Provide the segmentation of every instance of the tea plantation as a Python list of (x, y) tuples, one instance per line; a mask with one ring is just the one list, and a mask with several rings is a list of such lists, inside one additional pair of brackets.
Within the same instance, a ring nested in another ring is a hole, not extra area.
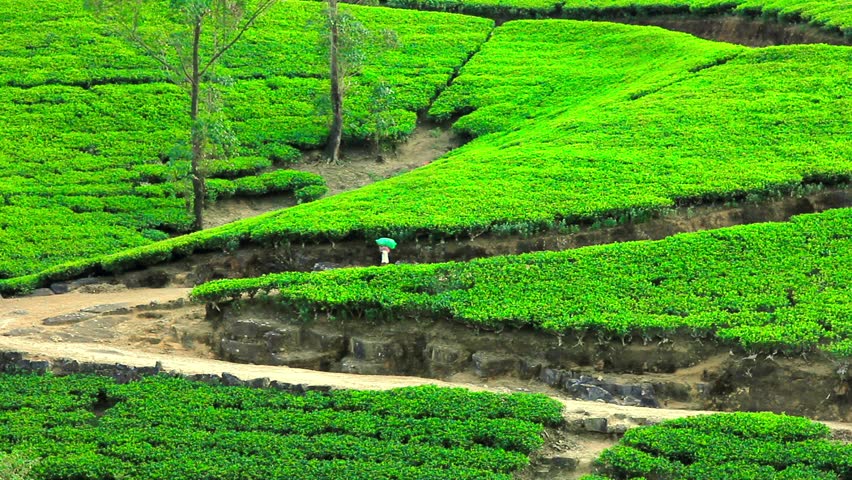
[(751, 49), (701, 40), (656, 28), (585, 22), (544, 20), (508, 22), (499, 28), (429, 109), (437, 119), (468, 112), (454, 127), (478, 138), (429, 165), (355, 191), (229, 225), (103, 257), (58, 266), (27, 276), (0, 282), (0, 290), (15, 291), (96, 269), (115, 271), (156, 263), (180, 255), (248, 242), (258, 243), (335, 240), (389, 235), (399, 239), (462, 237), (488, 232), (527, 233), (585, 223), (632, 220), (679, 205), (735, 199), (755, 199), (792, 192), (804, 184), (847, 184), (852, 170), (852, 142), (848, 142), (848, 112), (852, 110), (852, 53), (848, 48), (817, 45)]
[(155, 480), (327, 478), (372, 479), (456, 478), (461, 479), (507, 479), (529, 463), (528, 455), (542, 446), (543, 427), (561, 424), (561, 404), (542, 395), (524, 394), (500, 395), (426, 386), (374, 392), (346, 390), (298, 395), (272, 390), (212, 386), (163, 376), (120, 385), (105, 376), (68, 376), (0, 375), (0, 454), (32, 461), (28, 479), (74, 479), (107, 480), (117, 478)]
[(711, 337), (746, 348), (798, 352), (821, 348), (842, 357), (852, 357), (852, 244), (852, 209), (840, 209), (821, 214), (796, 217), (789, 223), (760, 224), (679, 235), (660, 241), (621, 243), (560, 252), (549, 252), (474, 260), (470, 262), (338, 270), (319, 273), (282, 273), (254, 279), (215, 281), (195, 288), (193, 296), (210, 302), (239, 297), (243, 294), (274, 290), (280, 302), (312, 317), (316, 311), (335, 316), (398, 319), (410, 317), (448, 318), (493, 329), (527, 325), (553, 333), (628, 341), (632, 338), (656, 339), (682, 331), (698, 338)]
[(645, 478), (717, 479), (744, 480), (840, 480), (852, 477), (852, 445), (831, 441), (829, 429), (824, 425), (803, 418), (765, 413), (735, 413), (682, 418), (664, 422), (655, 426), (638, 428), (628, 431), (617, 445), (603, 452), (597, 461), (598, 469), (606, 475), (587, 475), (581, 480), (603, 480)]
[(721, 15), (732, 14), (749, 18), (758, 17), (765, 20), (791, 23), (802, 22), (830, 31), (841, 33), (848, 38), (852, 38), (852, 4), (827, 0), (815, 1), (793, 0), (387, 0), (387, 5), (396, 7), (448, 11), (495, 17), (506, 17), (511, 18), (530, 17), (534, 18), (555, 17), (578, 19), (604, 19), (608, 18), (650, 15)]
[[(188, 96), (183, 89), (168, 82), (167, 73), (88, 16), (78, 1), (64, 0), (43, 8), (38, 2), (0, 2), (0, 197), (0, 278), (15, 277), (65, 262), (150, 243), (188, 230), (191, 223), (186, 207), (187, 184)], [(214, 161), (205, 167), (214, 179), (209, 192), (210, 198), (295, 191), (299, 200), (311, 200), (323, 194), (322, 180), (310, 174), (268, 173), (300, 157), (294, 146), (316, 148), (326, 141), (329, 117), (321, 102), (329, 87), (321, 45), (322, 5), (289, 1), (273, 11), (225, 58), (219, 76), (231, 78), (222, 91), (226, 114), (240, 145), (229, 160)], [(393, 91), (390, 108), (396, 127), (391, 134), (402, 138), (414, 128), (415, 112), (425, 109), (454, 72), (483, 41), (494, 23), (489, 20), (451, 15), (353, 7), (347, 9), (372, 35), (389, 41), (365, 44), (362, 71), (350, 87), (346, 133), (355, 140), (366, 140), (374, 129), (368, 110), (371, 92), (381, 80)], [(153, 18), (152, 28), (168, 28)]]

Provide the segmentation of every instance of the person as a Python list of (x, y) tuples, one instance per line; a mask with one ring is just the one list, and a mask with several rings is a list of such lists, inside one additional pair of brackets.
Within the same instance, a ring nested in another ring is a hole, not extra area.
[(389, 254), (391, 249), (385, 246), (381, 246), (380, 245), (379, 250), (381, 254), (381, 265), (385, 265), (389, 264)]

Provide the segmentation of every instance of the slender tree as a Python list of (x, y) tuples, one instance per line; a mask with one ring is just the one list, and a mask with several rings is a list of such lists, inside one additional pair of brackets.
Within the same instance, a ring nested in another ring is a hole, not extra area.
[(343, 87), (341, 83), (341, 77), (339, 57), (339, 36), (340, 18), (337, 0), (329, 0), (328, 11), (329, 46), (330, 76), (330, 96), (332, 112), (332, 121), (326, 148), (326, 155), (329, 162), (336, 163), (339, 159), (339, 153), (343, 129)]
[(212, 71), (224, 54), (234, 46), (262, 15), (275, 5), (278, 0), (84, 0), (86, 6), (98, 18), (168, 71), (173, 82), (187, 87), (190, 103), (188, 111), (191, 122), (191, 175), (193, 195), (194, 230), (203, 229), (203, 213), (205, 193), (205, 180), (201, 167), (206, 154), (207, 132), (200, 117), (202, 83), (211, 81)]
[(350, 14), (339, 12), (337, 0), (329, 0), (327, 11), (328, 37), (326, 45), (328, 51), (330, 71), (330, 94), (332, 117), (329, 135), (326, 146), (326, 157), (331, 164), (339, 161), (339, 154), (343, 131), (344, 115), (344, 103), (349, 77), (360, 73), (366, 54), (367, 45), (370, 41), (371, 32), (362, 24)]

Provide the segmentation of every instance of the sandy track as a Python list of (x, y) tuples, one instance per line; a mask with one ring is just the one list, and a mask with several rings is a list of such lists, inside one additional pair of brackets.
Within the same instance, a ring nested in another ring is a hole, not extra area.
[[(24, 336), (0, 336), (0, 351), (19, 351), (34, 359), (51, 359), (66, 358), (84, 362), (107, 364), (117, 363), (134, 367), (153, 366), (159, 361), (165, 370), (186, 374), (220, 374), (226, 372), (245, 380), (264, 377), (281, 382), (338, 388), (376, 390), (428, 384), (446, 387), (457, 387), (506, 393), (517, 390), (508, 387), (459, 382), (449, 382), (426, 378), (382, 375), (362, 375), (326, 372), (277, 366), (241, 364), (200, 357), (189, 350), (162, 351), (162, 346), (150, 346), (145, 349), (117, 341), (107, 341), (92, 343), (59, 342)], [(152, 303), (163, 304), (180, 299), (187, 299), (191, 288), (164, 288), (159, 289), (132, 289), (113, 292), (90, 294), (75, 292), (59, 295), (39, 297), (24, 297), (0, 300), (0, 334), (15, 328), (39, 327), (44, 318), (74, 312), (97, 305), (110, 304), (147, 305)], [(565, 407), (565, 416), (568, 421), (590, 418), (606, 418), (612, 423), (631, 426), (687, 416), (714, 413), (710, 411), (633, 407), (568, 399), (555, 396)], [(842, 438), (852, 439), (852, 423), (825, 422)]]
[[(25, 352), (31, 358), (46, 359), (69, 358), (82, 362), (93, 362), (107, 364), (118, 363), (134, 367), (152, 366), (160, 362), (165, 370), (188, 374), (220, 374), (226, 372), (245, 380), (264, 377), (286, 383), (349, 389), (379, 390), (426, 384), (447, 387), (457, 387), (506, 393), (514, 390), (504, 387), (494, 387), (465, 383), (456, 383), (417, 377), (374, 375), (360, 375), (317, 371), (277, 366), (243, 364), (171, 354), (158, 354), (115, 348), (109, 345), (56, 343), (0, 336), (0, 350)], [(598, 417), (611, 419), (629, 426), (700, 414), (717, 413), (711, 411), (643, 408), (557, 398), (565, 407), (565, 416), (567, 420)], [(852, 424), (839, 422), (824, 422), (841, 437), (852, 438)]]
[(127, 304), (131, 306), (147, 305), (153, 302), (158, 303), (165, 303), (189, 296), (190, 288), (148, 288), (144, 289), (123, 289), (118, 291), (98, 293), (83, 293), (76, 291), (58, 295), (8, 298), (0, 299), (0, 331), (13, 327), (26, 327), (38, 324), (45, 318), (79, 311), (84, 308), (106, 304)]

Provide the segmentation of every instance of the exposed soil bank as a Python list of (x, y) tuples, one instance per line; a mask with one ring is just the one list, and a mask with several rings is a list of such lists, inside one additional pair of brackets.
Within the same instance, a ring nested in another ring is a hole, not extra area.
[(336, 372), (375, 375), (404, 375), (448, 379), (471, 374), (483, 380), (505, 377), (537, 381), (580, 399), (635, 406), (748, 411), (774, 411), (828, 420), (852, 421), (852, 395), (849, 376), (838, 362), (816, 353), (808, 358), (764, 354), (752, 355), (706, 339), (702, 342), (687, 335), (649, 341), (638, 336), (620, 341), (597, 341), (593, 338), (563, 338), (525, 328), (495, 332), (480, 330), (442, 319), (401, 319), (391, 322), (373, 322), (366, 320), (331, 320), (321, 317), (307, 323), (270, 300), (261, 299), (208, 307), (207, 319), (214, 323), (214, 347), (223, 359), (238, 362), (286, 366)]
[[(711, 12), (697, 14), (690, 11), (689, 7), (661, 7), (657, 10), (631, 6), (606, 8), (602, 10), (591, 8), (576, 8), (565, 10), (559, 4), (552, 13), (502, 5), (488, 6), (466, 5), (462, 3), (455, 5), (432, 5), (421, 1), (420, 5), (409, 7), (413, 9), (451, 12), (493, 19), (498, 26), (508, 21), (528, 19), (558, 19), (613, 22), (645, 26), (658, 26), (669, 30), (687, 33), (709, 40), (732, 43), (754, 47), (822, 43), (838, 45), (852, 45), (852, 38), (835, 28), (821, 28), (804, 22), (799, 18), (792, 17), (783, 21), (773, 17), (766, 18), (755, 16), (740, 15), (734, 12), (733, 7), (720, 7)], [(384, 0), (380, 4), (394, 8), (410, 8), (391, 6)], [(358, 3), (354, 0), (344, 0), (348, 3)]]
[[(537, 251), (558, 251), (587, 246), (639, 240), (657, 240), (679, 233), (700, 231), (744, 224), (785, 221), (794, 215), (852, 206), (852, 197), (848, 189), (827, 189), (802, 197), (788, 197), (756, 204), (748, 203), (737, 206), (712, 205), (677, 209), (662, 217), (640, 222), (632, 222), (612, 227), (585, 227), (574, 233), (546, 232), (529, 236), (497, 236), (488, 234), (449, 241), (431, 241), (427, 239), (401, 243), (391, 254), (391, 262), (414, 263), (429, 263), (449, 261), (467, 261), (475, 258), (526, 253)], [(381, 258), (373, 241), (353, 240), (331, 244), (282, 245), (277, 247), (246, 246), (236, 251), (200, 254), (174, 262), (120, 275), (119, 280), (131, 287), (191, 286), (215, 279), (250, 277), (280, 271), (307, 271), (330, 268), (377, 265)]]
[(688, 33), (703, 39), (738, 44), (753, 47), (761, 47), (779, 45), (812, 44), (820, 43), (836, 45), (852, 45), (852, 39), (804, 24), (791, 24), (768, 20), (758, 20), (734, 15), (707, 17), (702, 17), (683, 15), (661, 15), (659, 16), (613, 18), (609, 21), (644, 26), (657, 26), (670, 30)]

